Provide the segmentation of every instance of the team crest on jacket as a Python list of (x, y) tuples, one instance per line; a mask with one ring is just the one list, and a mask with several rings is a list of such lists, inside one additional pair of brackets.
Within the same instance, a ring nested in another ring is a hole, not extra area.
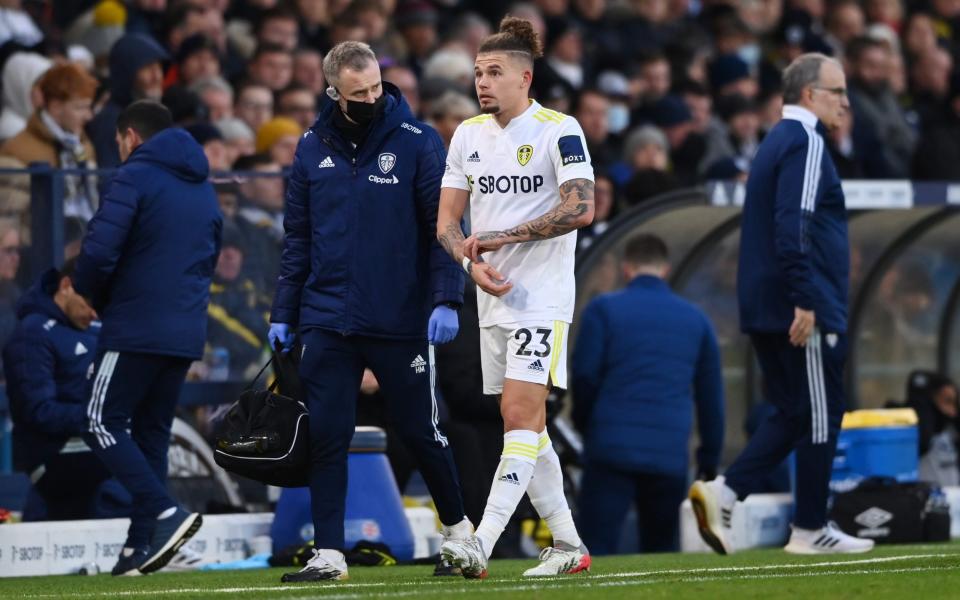
[(379, 155), (379, 159), (378, 161), (379, 167), (383, 174), (386, 174), (390, 172), (394, 166), (396, 162), (396, 155), (392, 153), (383, 153)]
[(523, 145), (518, 148), (517, 153), (517, 159), (521, 166), (525, 166), (532, 158), (534, 149), (531, 145)]

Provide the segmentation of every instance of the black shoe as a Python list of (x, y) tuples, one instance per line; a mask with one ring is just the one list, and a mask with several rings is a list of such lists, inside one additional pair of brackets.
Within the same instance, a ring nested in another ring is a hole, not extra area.
[(174, 514), (166, 518), (157, 520), (156, 526), (150, 545), (151, 550), (146, 560), (139, 569), (144, 574), (156, 571), (167, 565), (177, 552), (199, 529), (202, 524), (202, 516), (198, 513), (190, 513), (178, 507)]
[(140, 566), (146, 561), (149, 553), (149, 548), (145, 547), (141, 548), (123, 548), (117, 562), (111, 571), (111, 575), (116, 576), (136, 576), (142, 574), (139, 570)]
[(456, 576), (462, 576), (462, 570), (458, 567), (445, 560), (442, 556), (440, 556), (435, 566), (433, 574), (434, 577)]

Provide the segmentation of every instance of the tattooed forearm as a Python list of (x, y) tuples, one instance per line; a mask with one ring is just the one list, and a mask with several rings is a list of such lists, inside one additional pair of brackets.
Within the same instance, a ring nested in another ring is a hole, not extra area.
[(446, 227), (438, 236), (438, 240), (447, 253), (459, 264), (463, 258), (463, 243), (465, 239), (462, 231), (458, 223), (448, 223)]
[(507, 238), (515, 242), (544, 240), (566, 234), (592, 222), (594, 201), (594, 182), (584, 179), (574, 179), (563, 184), (559, 187), (561, 202), (557, 207), (538, 218), (501, 232), (488, 232), (478, 236), (479, 240), (499, 238)]

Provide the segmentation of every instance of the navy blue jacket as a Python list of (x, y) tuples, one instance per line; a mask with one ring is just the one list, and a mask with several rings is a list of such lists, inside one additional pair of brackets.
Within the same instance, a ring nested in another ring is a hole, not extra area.
[(445, 164), (445, 151), (438, 133), (415, 118), (395, 86), (383, 83), (386, 100), (384, 115), (373, 123), (365, 140), (355, 149), (332, 124), (336, 103), (326, 103), (314, 125), (300, 139), (286, 193), (285, 233), (280, 272), (270, 321), (297, 326), (301, 329), (318, 328), (348, 335), (352, 334), (395, 339), (424, 339), (431, 309), (442, 302), (462, 303), (464, 281), (462, 272), (435, 239), (440, 186)]
[(716, 471), (723, 443), (724, 423), (724, 401), (720, 357), (714, 331), (708, 319), (698, 308), (671, 292), (667, 284), (657, 277), (640, 275), (622, 290), (597, 297), (584, 309), (572, 362), (573, 420), (584, 437), (586, 459), (633, 472), (686, 477), (688, 472), (688, 448), (695, 404), (701, 444), (696, 453), (699, 469)]
[(829, 152), (824, 151), (824, 139), (816, 129), (816, 119), (812, 113), (796, 106), (786, 106), (783, 118), (763, 140), (755, 156), (748, 179), (742, 217), (738, 278), (738, 293), (741, 327), (744, 332), (788, 332), (794, 318), (795, 307), (814, 311), (819, 329), (824, 332), (846, 333), (849, 278), (849, 248), (846, 212), (841, 182)]
[(109, 58), (110, 72), (109, 84), (110, 99), (86, 126), (86, 131), (92, 143), (99, 168), (110, 168), (118, 166), (121, 162), (115, 136), (118, 118), (123, 109), (134, 100), (134, 87), (137, 70), (154, 62), (166, 60), (169, 54), (152, 37), (143, 33), (128, 33), (119, 39), (111, 49)]
[(137, 352), (198, 359), (202, 356), (205, 339), (210, 286), (220, 247), (222, 219), (214, 189), (207, 179), (209, 167), (201, 146), (183, 129), (171, 128), (159, 132), (135, 150), (117, 172), (95, 216), (91, 219), (73, 279), (75, 291), (92, 300), (103, 322), (100, 346), (105, 351)]
[(86, 406), (90, 396), (92, 365), (96, 352), (99, 327), (96, 323), (84, 331), (75, 328), (51, 298), (59, 281), (58, 272), (51, 270), (22, 297), (17, 307), (19, 322), (12, 336), (3, 349), (4, 369), (13, 424), (13, 456), (15, 468), (28, 473), (57, 454), (70, 437), (82, 435), (87, 429)]

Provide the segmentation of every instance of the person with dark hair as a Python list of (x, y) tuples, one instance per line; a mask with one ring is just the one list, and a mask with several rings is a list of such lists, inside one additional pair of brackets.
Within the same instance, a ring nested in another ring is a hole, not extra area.
[(100, 168), (113, 168), (121, 163), (115, 137), (117, 119), (121, 111), (133, 101), (140, 99), (160, 100), (163, 93), (163, 61), (170, 59), (167, 51), (148, 35), (140, 33), (128, 33), (114, 44), (109, 54), (109, 82), (110, 98), (89, 123), (86, 128), (92, 142)]
[(847, 46), (845, 56), (850, 73), (849, 94), (852, 116), (852, 126), (858, 136), (867, 135), (876, 139), (877, 146), (883, 155), (887, 172), (882, 174), (883, 178), (894, 178), (909, 177), (911, 161), (918, 137), (914, 127), (908, 120), (891, 85), (892, 54), (888, 46), (882, 41), (866, 37), (856, 37)]
[(97, 518), (96, 497), (101, 483), (110, 477), (109, 471), (81, 440), (87, 429), (86, 409), (90, 391), (89, 371), (97, 351), (97, 341), (100, 325), (94, 322), (97, 315), (85, 299), (74, 290), (72, 280), (75, 263), (71, 260), (59, 270), (50, 268), (21, 298), (17, 307), (18, 325), (3, 349), (3, 364), (13, 425), (13, 468), (28, 475), (40, 504), (29, 502), (24, 512), (27, 520), (49, 519), (54, 520)]
[(262, 85), (275, 93), (285, 88), (291, 83), (293, 75), (293, 58), (291, 52), (279, 45), (264, 43), (259, 46), (250, 61), (247, 69), (250, 82)]
[(434, 346), (446, 343), (456, 337), (464, 287), (463, 274), (435, 239), (444, 150), (439, 134), (414, 116), (397, 86), (383, 80), (376, 55), (365, 42), (347, 41), (332, 48), (323, 62), (329, 100), (310, 129), (300, 136), (287, 187), (283, 224), (285, 233), (268, 337), (271, 347), (291, 351), (298, 333), (302, 344), (300, 370), (310, 413), (327, 417), (310, 420), (310, 485), (315, 551), (301, 571), (283, 575), (282, 582), (338, 580), (348, 576), (343, 550), (348, 449), (354, 432), (357, 394), (365, 367), (371, 368), (385, 396), (394, 429), (411, 451), (438, 510), (444, 538), (470, 536), (473, 525), (466, 519), (452, 449), (438, 421)]
[[(575, 118), (546, 108), (529, 98), (535, 60), (543, 54), (540, 39), (529, 20), (506, 16), (500, 24), (500, 31), (484, 40), (475, 61), (475, 86), (482, 114), (461, 123), (451, 141), (441, 195), (436, 235), (452, 258), (464, 268), (477, 285), (484, 394), (499, 395), (504, 425), (504, 447), (482, 520), (473, 537), (445, 541), (440, 553), (468, 578), (485, 578), (489, 556), (525, 493), (554, 536), (553, 546), (543, 551), (539, 565), (524, 572), (526, 578), (588, 571), (592, 560), (577, 531), (564, 492), (563, 472), (546, 428), (546, 401), (551, 387), (567, 388), (566, 333), (572, 321), (575, 291), (574, 268), (577, 229), (590, 225), (594, 217), (594, 174), (584, 132)], [(472, 234), (466, 239), (460, 223), (469, 202)]]
[(580, 524), (586, 543), (595, 554), (616, 554), (627, 511), (632, 503), (637, 509), (639, 552), (677, 551), (679, 544), (679, 508), (685, 496), (688, 473), (688, 450), (695, 409), (701, 445), (696, 454), (697, 474), (711, 479), (716, 473), (723, 444), (724, 424), (724, 401), (720, 354), (714, 330), (705, 313), (672, 292), (665, 280), (669, 272), (668, 248), (659, 237), (643, 233), (627, 241), (621, 267), (627, 286), (622, 290), (597, 297), (585, 307), (572, 363), (573, 422), (583, 436), (585, 464), (580, 498), (578, 504)]
[(910, 374), (907, 384), (907, 406), (914, 409), (918, 418), (918, 426), (919, 480), (942, 486), (960, 486), (960, 469), (958, 469), (958, 426), (960, 426), (960, 404), (958, 404), (958, 387), (951, 379), (936, 372), (917, 370)]
[(93, 391), (86, 406), (87, 428), (84, 440), (131, 495), (134, 505), (128, 536), (113, 572), (114, 576), (148, 573), (161, 569), (202, 524), (201, 515), (183, 510), (166, 490), (167, 454), (174, 411), (189, 364), (203, 356), (210, 287), (220, 248), (222, 219), (214, 189), (208, 180), (209, 165), (201, 147), (185, 130), (174, 128), (170, 111), (155, 101), (141, 100), (129, 105), (118, 117), (116, 137), (123, 163), (112, 180), (99, 211), (90, 222), (73, 279), (74, 289), (96, 309), (104, 323), (94, 365)]
[(844, 408), (843, 373), (847, 349), (847, 323), (850, 255), (844, 194), (835, 167), (818, 128), (836, 129), (849, 109), (844, 72), (838, 62), (822, 54), (810, 53), (797, 57), (783, 72), (784, 107), (782, 120), (766, 136), (757, 151), (746, 186), (741, 233), (737, 283), (741, 330), (749, 335), (764, 376), (767, 399), (776, 409), (761, 425), (723, 477), (695, 481), (689, 494), (702, 539), (718, 554), (733, 553), (730, 537), (732, 514), (737, 501), (747, 496), (795, 450), (796, 454), (796, 502), (791, 535), (784, 551), (799, 554), (859, 553), (871, 550), (875, 542), (850, 536), (826, 519), (829, 483)]

